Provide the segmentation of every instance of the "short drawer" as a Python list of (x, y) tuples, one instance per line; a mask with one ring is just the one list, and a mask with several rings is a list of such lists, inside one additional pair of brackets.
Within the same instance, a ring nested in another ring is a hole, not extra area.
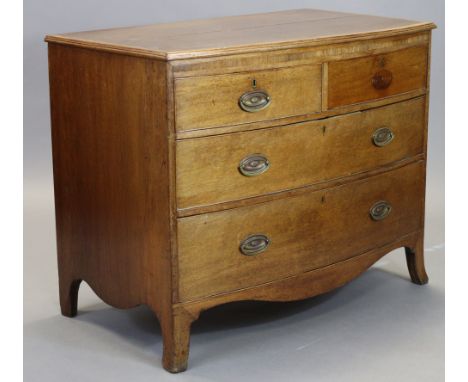
[(175, 79), (175, 111), (176, 127), (177, 131), (247, 123), (313, 113), (321, 110), (321, 65), (308, 65), (288, 68), (232, 74)]
[(264, 283), (337, 262), (389, 243), (404, 235), (418, 230), (422, 224), (424, 192), (424, 164), (419, 161), (404, 167), (360, 181), (326, 190), (313, 192), (247, 207), (178, 219), (178, 245), (179, 301), (187, 301)]
[(329, 62), (328, 67), (328, 108), (332, 109), (338, 107), (377, 99), (425, 88), (427, 71), (428, 50), (426, 46), (419, 46), (389, 53), (354, 59)]
[(178, 141), (176, 148), (177, 173), (176, 177), (177, 203), (179, 209), (212, 204), (290, 189), (370, 170), (423, 152), (425, 109), (425, 98), (420, 98), (362, 112), (305, 123), (246, 132)]

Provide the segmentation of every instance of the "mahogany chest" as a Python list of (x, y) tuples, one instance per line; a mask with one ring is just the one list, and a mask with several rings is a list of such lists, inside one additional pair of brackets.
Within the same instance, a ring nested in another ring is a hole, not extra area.
[(190, 328), (201, 312), (213, 306), (239, 300), (289, 301), (309, 297), (335, 289), (356, 277), (391, 250), (404, 246), (411, 280), (419, 285), (428, 282), (423, 261), (423, 241), (430, 46), (432, 23), (305, 9), (299, 10), (47, 36), (49, 47), (50, 87), (60, 300), (63, 315), (76, 316), (78, 288), (83, 280), (107, 303), (121, 309), (147, 304), (160, 320), (164, 344), (163, 365), (170, 372), (180, 372), (187, 368)]

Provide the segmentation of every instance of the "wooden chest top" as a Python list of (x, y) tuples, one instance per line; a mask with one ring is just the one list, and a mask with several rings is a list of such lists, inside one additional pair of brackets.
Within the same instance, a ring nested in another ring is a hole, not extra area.
[(436, 27), (433, 23), (413, 21), (383, 17), (309, 9), (285, 11), (217, 18), (151, 25), (52, 35), (46, 36), (46, 41), (75, 45), (131, 54), (155, 57), (168, 60), (226, 55), (253, 51), (285, 49), (351, 41), (356, 39), (385, 37), (390, 35), (420, 32)]

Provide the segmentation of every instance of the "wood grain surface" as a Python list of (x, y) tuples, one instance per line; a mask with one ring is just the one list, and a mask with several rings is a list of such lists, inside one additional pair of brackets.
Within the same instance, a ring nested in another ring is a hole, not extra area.
[[(178, 141), (176, 146), (177, 164), (177, 202), (179, 210), (197, 206), (208, 205), (291, 189), (370, 170), (423, 152), (423, 144), (425, 113), (425, 98), (419, 98), (412, 100), (362, 112), (306, 123), (240, 133)], [(270, 168), (260, 175), (249, 177), (242, 175), (239, 170), (239, 162), (244, 158), (257, 153), (263, 154), (270, 161)], [(396, 137), (387, 146), (379, 147), (373, 143), (372, 137), (377, 128), (389, 127)]]
[[(263, 284), (242, 289), (195, 301), (176, 304), (174, 310), (194, 321), (201, 312), (212, 307), (230, 302), (245, 300), (270, 301), (291, 301), (303, 299), (325, 293), (342, 286), (357, 277), (383, 256), (396, 249), (403, 247), (409, 251), (416, 249), (418, 254), (415, 263), (419, 267), (424, 268), (424, 263), (420, 261), (423, 253), (420, 246), (423, 236), (421, 230), (403, 236), (392, 242), (364, 253), (327, 266)], [(413, 271), (413, 266), (409, 264)]]
[[(68, 285), (76, 279), (84, 279), (106, 302), (119, 307), (131, 307), (150, 300), (158, 308), (169, 296), (164, 296), (165, 290), (162, 286), (170, 272), (168, 167), (167, 163), (168, 147), (165, 120), (165, 64), (152, 60), (108, 54), (51, 44), (49, 48), (50, 80), (55, 195), (59, 268), (62, 295), (66, 297)], [(149, 298), (148, 293), (158, 295)]]
[[(407, 233), (418, 230), (421, 226), (421, 216), (423, 205), (420, 198), (424, 175), (424, 162), (418, 162), (402, 168), (364, 180), (334, 188), (315, 192), (248, 207), (178, 219), (178, 241), (179, 303), (264, 283), (337, 262), (390, 242)], [(245, 256), (239, 250), (240, 243), (251, 234), (265, 234), (272, 242), (265, 252), (252, 256)], [(373, 221), (368, 214), (370, 209), (377, 201), (388, 201), (392, 206), (392, 213), (382, 221)]]
[[(421, 46), (383, 54), (348, 60), (333, 61), (328, 64), (328, 107), (332, 108), (390, 96), (396, 94), (418, 89), (425, 88), (427, 71), (427, 47)], [(374, 76), (383, 71), (390, 73), (393, 77), (390, 84), (383, 88), (377, 88), (372, 82)]]
[(372, 54), (381, 54), (417, 46), (428, 46), (430, 39), (430, 30), (416, 33), (391, 35), (386, 37), (371, 39), (359, 39), (327, 45), (317, 45), (275, 50), (264, 52), (259, 51), (249, 52), (240, 52), (239, 54), (216, 57), (190, 58), (170, 61), (175, 78), (232, 73), (243, 71), (247, 68), (251, 70), (262, 70), (313, 64), (339, 60), (344, 60), (368, 56)]
[(143, 55), (170, 60), (191, 57), (203, 57), (287, 48), (348, 41), (365, 38), (375, 38), (404, 33), (409, 33), (427, 30), (434, 28), (433, 23), (412, 21), (374, 16), (308, 9), (296, 9), (296, 10), (188, 21), (168, 24), (161, 24), (73, 33), (49, 35), (47, 41), (74, 45), (128, 54)]
[[(321, 64), (295, 67), (224, 75), (185, 78), (175, 80), (176, 131), (197, 129), (275, 119), (288, 116), (301, 115), (317, 112), (321, 110)], [(239, 99), (243, 94), (255, 90), (264, 90), (271, 98), (271, 104), (264, 109), (256, 112), (246, 112), (239, 107)], [(255, 79), (256, 87), (252, 85)]]

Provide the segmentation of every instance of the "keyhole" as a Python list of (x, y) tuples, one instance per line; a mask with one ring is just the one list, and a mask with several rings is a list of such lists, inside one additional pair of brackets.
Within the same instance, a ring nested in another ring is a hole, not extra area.
[(378, 66), (383, 67), (386, 65), (386, 61), (385, 57), (379, 57), (378, 60)]
[(256, 88), (257, 84), (257, 83), (256, 79), (253, 79), (252, 82), (252, 87), (255, 88)]

